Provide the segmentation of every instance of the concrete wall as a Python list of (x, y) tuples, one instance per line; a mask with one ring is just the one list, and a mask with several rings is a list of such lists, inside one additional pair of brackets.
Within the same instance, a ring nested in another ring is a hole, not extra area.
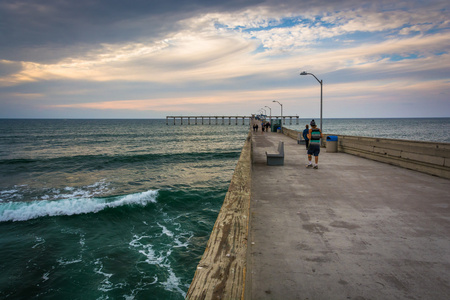
[[(450, 143), (427, 142), (378, 138), (338, 135), (338, 151), (402, 167), (441, 177), (450, 179)], [(297, 139), (300, 132), (291, 129), (283, 128), (283, 133), (292, 138)], [(324, 135), (322, 142), (322, 146), (326, 147), (326, 137), (329, 135)]]
[(245, 287), (245, 280), (247, 264), (247, 250), (249, 215), (251, 184), (251, 164), (252, 160), (251, 137), (251, 131), (250, 131), (243, 148), (232, 178), (230, 185), (202, 258), (197, 267), (194, 277), (187, 294), (186, 299), (239, 299), (243, 298)]
[[(300, 133), (301, 139), (303, 139), (302, 134), (302, 132), (286, 128), (283, 127), (283, 134), (292, 138), (296, 140), (298, 140)], [(322, 146), (325, 147), (326, 145), (325, 140), (326, 142), (325, 136), (324, 134), (324, 139), (322, 141)]]
[(284, 134), (292, 138), (297, 140), (298, 136), (299, 133), (300, 135), (300, 132), (290, 129), (283, 127), (283, 134)]
[(427, 142), (376, 138), (348, 136), (340, 136), (338, 138), (338, 151), (347, 153), (375, 160), (410, 169), (441, 177), (450, 179), (450, 143)]

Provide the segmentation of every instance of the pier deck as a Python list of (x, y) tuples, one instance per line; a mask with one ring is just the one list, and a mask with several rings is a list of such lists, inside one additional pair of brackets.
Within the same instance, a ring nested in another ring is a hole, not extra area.
[[(342, 153), (328, 153), (323, 148), (319, 158), (319, 170), (304, 168), (307, 161), (305, 146), (282, 134), (260, 131), (252, 135), (253, 156), (249, 235), (245, 295), (247, 299), (448, 299), (450, 289), (450, 180)], [(265, 153), (275, 150), (280, 140), (284, 141), (285, 159), (283, 166), (267, 166)]]
[[(180, 125), (233, 125), (231, 124), (240, 125), (245, 125), (252, 121), (252, 116), (166, 116), (166, 125), (172, 124), (175, 125), (179, 124)], [(278, 116), (274, 115), (269, 117), (273, 120), (281, 119), (283, 124), (284, 125), (288, 124), (292, 125), (294, 121), (298, 126), (299, 122), (299, 116)]]

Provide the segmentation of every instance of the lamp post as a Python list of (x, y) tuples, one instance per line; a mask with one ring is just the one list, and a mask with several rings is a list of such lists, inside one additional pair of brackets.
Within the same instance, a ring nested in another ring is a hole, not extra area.
[(265, 109), (263, 108), (261, 108), (261, 111), (264, 111), (264, 115), (267, 115), (267, 113)]
[(321, 87), (321, 91), (320, 106), (320, 128), (322, 131), (323, 133), (322, 122), (322, 116), (323, 108), (322, 110), (323, 104), (323, 80), (319, 80), (315, 75), (311, 73), (306, 73), (308, 72), (304, 71), (299, 74), (301, 75), (311, 75), (320, 83)]
[(283, 127), (283, 105), (279, 102), (275, 100), (272, 101), (274, 102), (278, 102), (276, 103), (280, 104), (281, 108), (281, 131)]
[(271, 117), (272, 118), (271, 108), (268, 106), (264, 106), (268, 108), (269, 108), (270, 112), (270, 123), (272, 123)]

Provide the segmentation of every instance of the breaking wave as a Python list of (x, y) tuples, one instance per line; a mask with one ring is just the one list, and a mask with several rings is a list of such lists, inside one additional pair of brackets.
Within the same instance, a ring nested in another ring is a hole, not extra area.
[(105, 209), (131, 205), (139, 205), (144, 206), (150, 203), (156, 203), (156, 198), (158, 194), (158, 190), (151, 190), (149, 191), (110, 198), (81, 198), (65, 199), (54, 201), (45, 200), (29, 202), (14, 202), (0, 203), (0, 222), (15, 221), (24, 221), (37, 218), (51, 216), (67, 216), (92, 213), (97, 213)]

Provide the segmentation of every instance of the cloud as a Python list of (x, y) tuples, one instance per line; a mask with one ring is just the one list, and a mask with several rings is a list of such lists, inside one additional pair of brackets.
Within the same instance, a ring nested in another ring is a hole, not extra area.
[[(222, 80), (228, 78), (283, 71), (292, 64), (292, 60), (302, 61), (298, 68), (315, 68), (318, 73), (324, 73), (346, 68), (366, 65), (375, 66), (374, 64), (387, 59), (394, 54), (400, 58), (412, 55), (419, 57), (431, 57), (450, 43), (450, 34), (440, 34), (391, 39), (380, 43), (367, 43), (348, 48), (315, 50), (294, 51), (287, 56), (271, 58), (269, 54), (252, 55), (259, 43), (253, 40), (231, 35), (221, 36), (212, 36), (194, 35), (188, 32), (182, 32), (177, 35), (154, 44), (105, 45), (102, 51), (88, 54), (86, 58), (68, 59), (57, 64), (43, 64), (24, 62), (20, 71), (2, 79), (3, 84), (17, 84), (23, 81), (52, 80), (59, 79), (106, 81), (114, 80), (160, 82)], [(427, 69), (431, 66), (427, 60), (415, 59), (414, 63)], [(446, 58), (445, 54), (437, 57)], [(396, 64), (391, 62), (391, 69)]]
[[(165, 2), (141, 1), (126, 6), (120, 1), (97, 2), (49, 1), (6, 1), (0, 3), (0, 13), (6, 16), (0, 36), (9, 42), (0, 44), (0, 106), (23, 95), (23, 101), (31, 101), (43, 109), (84, 109), (126, 111), (146, 110), (162, 112), (174, 109), (192, 110), (208, 104), (209, 109), (223, 110), (227, 98), (235, 99), (231, 103), (247, 107), (263, 99), (275, 98), (293, 102), (298, 97), (299, 89), (317, 94), (317, 82), (298, 76), (301, 70), (313, 72), (324, 81), (332, 99), (378, 97), (389, 82), (394, 82), (391, 91), (408, 98), (407, 91), (426, 91), (426, 87), (441, 89), (440, 97), (448, 92), (450, 29), (446, 2), (432, 1), (426, 6), (419, 1), (396, 2), (392, 4), (388, 1), (259, 1), (230, 1), (218, 3), (207, 1), (169, 1)], [(395, 88), (395, 83), (409, 89)], [(371, 91), (363, 95), (350, 94)]]
[(0, 60), (0, 78), (12, 75), (12, 74), (16, 74), (20, 72), (22, 68), (21, 63), (15, 62), (14, 61)]
[(199, 15), (204, 12), (225, 10), (232, 11), (247, 7), (261, 1), (229, 1), (221, 2), (201, 0), (180, 1), (176, 0), (155, 1), (135, 0), (131, 3), (115, 0), (100, 0), (96, 1), (82, 0), (76, 1), (62, 0), (37, 0), (33, 1), (21, 0), (2, 0), (0, 4), (0, 14), (2, 21), (2, 29), (0, 33), (0, 40), (9, 42), (0, 44), (0, 57), (7, 60), (21, 60), (45, 62), (52, 62), (63, 58), (68, 55), (71, 49), (88, 51), (102, 44), (111, 44), (137, 41), (144, 39), (157, 39), (169, 33), (179, 30), (179, 21)]

